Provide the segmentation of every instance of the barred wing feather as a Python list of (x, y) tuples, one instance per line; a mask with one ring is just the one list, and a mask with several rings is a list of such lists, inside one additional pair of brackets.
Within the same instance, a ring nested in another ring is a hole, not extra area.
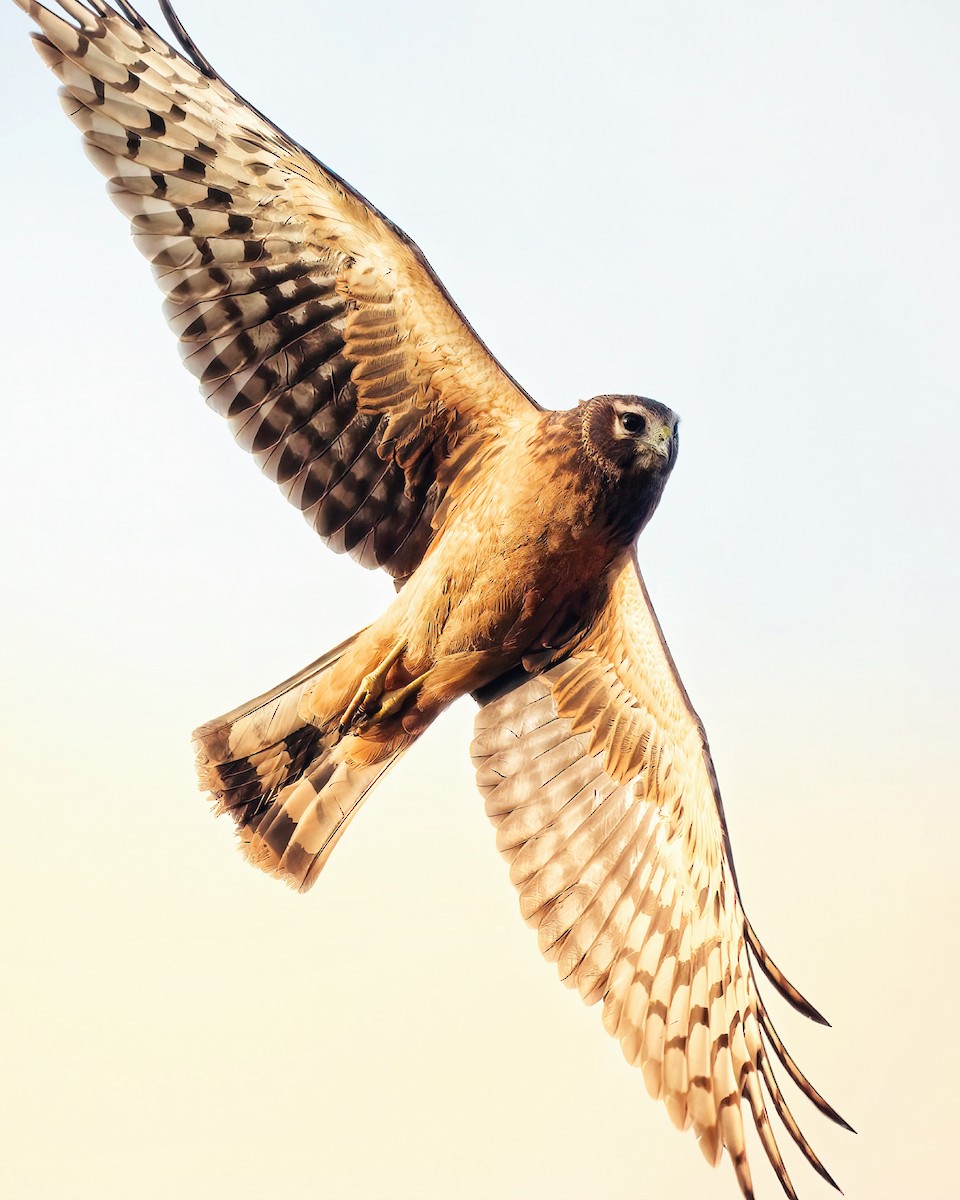
[(478, 713), (472, 752), (487, 810), (520, 897), (521, 914), (538, 932), (540, 949), (588, 1004), (603, 1001), (603, 1023), (630, 1062), (640, 1067), (651, 1096), (661, 1099), (678, 1128), (693, 1127), (705, 1157), (715, 1165), (726, 1148), (745, 1197), (753, 1194), (740, 1105), (746, 1100), (759, 1136), (787, 1195), (795, 1195), (774, 1136), (760, 1080), (787, 1128), (818, 1173), (833, 1183), (789, 1112), (772, 1071), (767, 1042), (804, 1093), (827, 1115), (844, 1123), (800, 1073), (775, 1034), (757, 990), (750, 951), (778, 989), (813, 1020), (823, 1020), (781, 974), (759, 944), (741, 908), (719, 796), (704, 732), (678, 680), (633, 558), (619, 568), (600, 619), (571, 657), (538, 675), (525, 675), (488, 697)]
[(190, 42), (168, 4), (162, 5), (192, 62), (156, 34), (131, 6), (60, 0), (68, 21), (32, 0), (15, 0), (38, 25), (37, 51), (60, 80), (65, 111), (82, 131), (87, 153), (107, 179), (112, 200), (130, 219), (136, 244), (152, 264), (185, 360), (211, 406), (227, 419), (236, 438), (333, 549), (348, 552), (366, 566), (382, 566), (401, 583), (416, 567), (433, 535), (436, 511), (450, 512), (459, 464), (495, 450), (497, 434), (534, 418), (536, 406), (487, 352), (414, 244), (353, 190), (234, 93)]

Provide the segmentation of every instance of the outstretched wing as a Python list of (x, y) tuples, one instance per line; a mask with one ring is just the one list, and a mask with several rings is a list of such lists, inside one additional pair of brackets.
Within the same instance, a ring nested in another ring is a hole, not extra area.
[(827, 1116), (844, 1123), (801, 1074), (779, 1041), (757, 991), (750, 953), (786, 999), (815, 1020), (824, 1020), (780, 974), (758, 942), (741, 908), (721, 804), (705, 734), (675, 671), (632, 556), (618, 569), (604, 611), (572, 657), (535, 676), (524, 675), (479, 710), (472, 752), (488, 814), (497, 828), (498, 847), (509, 862), (525, 920), (538, 929), (540, 949), (589, 1005), (602, 999), (604, 1028), (619, 1040), (627, 1060), (641, 1067), (650, 1095), (662, 1099), (678, 1128), (693, 1126), (705, 1157), (715, 1165), (726, 1147), (745, 1197), (753, 1195), (740, 1102), (746, 1100), (767, 1153), (788, 1196), (794, 1194), (769, 1121), (761, 1080), (786, 1127), (816, 1170), (833, 1184), (783, 1101), (768, 1055), (770, 1046), (799, 1087)]
[(188, 40), (167, 2), (162, 5), (192, 62), (177, 52), (125, 2), (121, 14), (101, 0), (59, 0), (70, 22), (31, 0), (15, 0), (37, 23), (36, 48), (60, 80), (65, 111), (83, 132), (88, 155), (109, 181), (110, 197), (130, 219), (137, 247), (151, 261), (187, 366), (197, 376), (209, 404), (229, 421), (236, 438), (331, 546), (402, 580), (415, 569), (434, 533), (436, 511), (447, 493), (448, 512), (465, 462), (472, 473), (496, 447), (496, 437), (536, 418), (537, 408), (482, 345), (415, 245), (352, 189), (241, 99)]

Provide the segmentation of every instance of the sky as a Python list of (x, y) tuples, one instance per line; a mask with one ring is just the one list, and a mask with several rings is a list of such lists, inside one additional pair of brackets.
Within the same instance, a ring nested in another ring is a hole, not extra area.
[[(956, 763), (960, 655), (957, 454), (960, 432), (957, 5), (942, 3), (483, 3), (180, 0), (183, 23), (229, 82), (414, 236), (492, 351), (541, 403), (559, 408), (608, 390), (649, 394), (682, 414), (680, 459), (638, 554), (678, 669), (710, 734), (747, 912), (772, 956), (833, 1024), (818, 1029), (768, 994), (776, 1025), (805, 1072), (860, 1133), (839, 1131), (795, 1097), (799, 1122), (847, 1195), (881, 1200), (954, 1196), (958, 1044), (950, 1014), (959, 987), (960, 795)], [(541, 961), (493, 842), (467, 756), (475, 706), (465, 699), (443, 716), (370, 799), (306, 898), (249, 868), (196, 789), (189, 731), (266, 689), (371, 619), (390, 599), (390, 582), (330, 553), (237, 448), (181, 366), (152, 279), (57, 103), (53, 79), (29, 48), (26, 18), (8, 1), (1, 10), (4, 397), (3, 548), (5, 866), (0, 891), (3, 958), (0, 1195), (16, 1200), (256, 1200), (280, 1195), (341, 1200), (725, 1199), (739, 1195), (728, 1163), (711, 1173), (689, 1134), (678, 1134), (599, 1024)], [(833, 1194), (787, 1145), (783, 1152), (803, 1198)], [(751, 1153), (760, 1197), (781, 1194), (755, 1141)]]

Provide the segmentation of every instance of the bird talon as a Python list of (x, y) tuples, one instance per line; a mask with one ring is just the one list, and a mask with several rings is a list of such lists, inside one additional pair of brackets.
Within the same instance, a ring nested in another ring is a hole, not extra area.
[(362, 679), (356, 693), (344, 711), (338, 724), (338, 731), (341, 737), (353, 729), (358, 730), (369, 724), (381, 714), (383, 710), (379, 702), (385, 691), (385, 683), (391, 669), (401, 656), (406, 648), (406, 643), (401, 641), (394, 646), (384, 660), (372, 671)]

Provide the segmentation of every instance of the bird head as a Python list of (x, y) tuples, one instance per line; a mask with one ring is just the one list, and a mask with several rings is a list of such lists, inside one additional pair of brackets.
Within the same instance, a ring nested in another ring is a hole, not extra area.
[(660, 480), (662, 486), (673, 467), (678, 449), (678, 417), (667, 407), (651, 399), (628, 395), (601, 395), (584, 402), (581, 407), (581, 435), (585, 451), (591, 460), (602, 472), (613, 480), (626, 482), (631, 479)]

